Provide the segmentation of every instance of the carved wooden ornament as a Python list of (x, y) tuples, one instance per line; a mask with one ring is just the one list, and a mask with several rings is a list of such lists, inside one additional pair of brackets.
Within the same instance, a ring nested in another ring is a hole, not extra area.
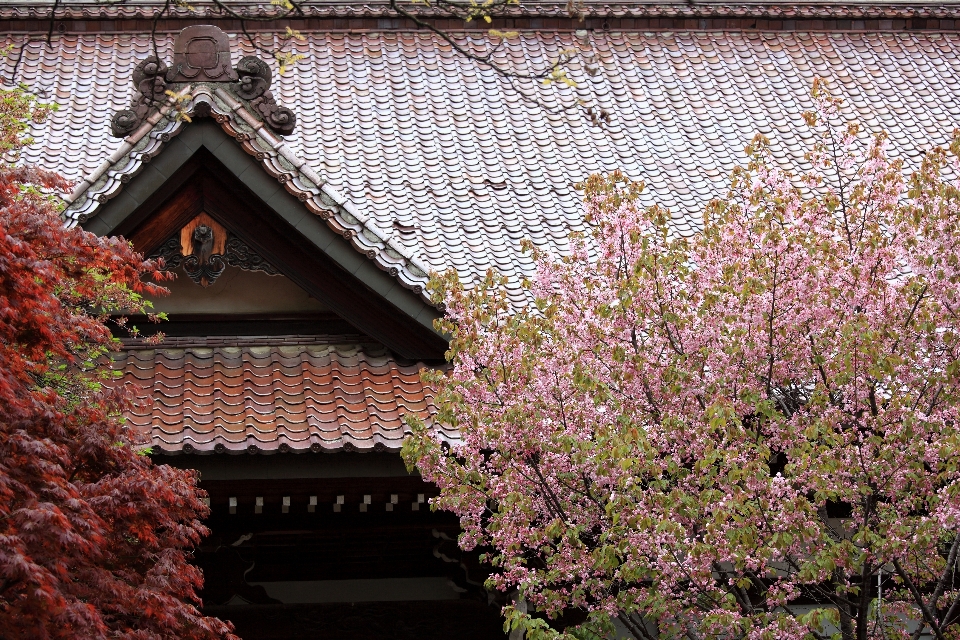
[(225, 251), (228, 233), (226, 229), (206, 214), (200, 214), (181, 229), (180, 240), (181, 252), (183, 256), (183, 267), (189, 277), (202, 286), (206, 287), (213, 283), (223, 272), (226, 266), (223, 257)]
[(181, 229), (179, 234), (169, 239), (149, 257), (153, 259), (163, 259), (165, 268), (172, 269), (182, 266), (187, 276), (196, 283), (204, 287), (211, 286), (224, 271), (227, 265), (247, 271), (258, 271), (271, 275), (278, 275), (279, 271), (242, 240), (229, 232), (221, 224), (205, 213), (201, 213)]
[[(296, 118), (292, 110), (279, 105), (269, 89), (272, 77), (269, 64), (254, 56), (247, 56), (241, 59), (236, 68), (232, 67), (229, 37), (217, 27), (210, 25), (196, 25), (185, 28), (178, 34), (174, 46), (174, 60), (170, 67), (156, 57), (150, 56), (139, 64), (133, 74), (133, 82), (137, 90), (129, 108), (116, 112), (111, 121), (111, 133), (116, 137), (125, 137), (137, 130), (166, 97), (168, 91), (179, 90), (182, 83), (212, 82), (225, 84), (224, 88), (234, 92), (238, 97), (249, 102), (250, 109), (277, 135), (290, 135), (295, 128)], [(209, 115), (210, 105), (206, 102), (199, 102), (191, 115), (198, 117)]]

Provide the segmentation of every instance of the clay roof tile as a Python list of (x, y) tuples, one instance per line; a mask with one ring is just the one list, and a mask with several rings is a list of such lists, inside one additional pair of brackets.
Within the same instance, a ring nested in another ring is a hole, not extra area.
[(129, 422), (151, 439), (157, 447), (171, 453), (243, 452), (252, 445), (265, 452), (276, 451), (283, 442), (293, 450), (341, 449), (347, 441), (364, 450), (375, 445), (398, 450), (407, 431), (402, 416), (412, 414), (427, 418), (434, 409), (430, 391), (425, 389), (418, 373), (423, 364), (399, 365), (385, 353), (369, 352), (356, 345), (295, 345), (276, 338), (275, 343), (243, 346), (131, 349), (115, 354), (113, 366), (124, 373), (117, 383), (130, 386), (136, 398)]

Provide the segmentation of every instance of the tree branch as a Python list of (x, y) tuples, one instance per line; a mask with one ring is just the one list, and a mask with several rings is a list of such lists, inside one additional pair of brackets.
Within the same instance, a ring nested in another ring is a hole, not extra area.
[(934, 633), (938, 640), (946, 640), (935, 618), (928, 608), (921, 594), (909, 576), (903, 569), (898, 560), (895, 559), (892, 561), (897, 573), (914, 598), (916, 603), (920, 608), (924, 618)]

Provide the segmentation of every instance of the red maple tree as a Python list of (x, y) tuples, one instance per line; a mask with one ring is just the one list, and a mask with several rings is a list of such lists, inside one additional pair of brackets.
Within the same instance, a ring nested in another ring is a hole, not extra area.
[(102, 364), (115, 344), (105, 321), (108, 310), (144, 310), (143, 294), (157, 294), (160, 288), (143, 280), (155, 269), (120, 238), (101, 238), (80, 229), (64, 229), (53, 192), (64, 192), (69, 185), (56, 174), (12, 164), (11, 157), (24, 143), (28, 120), (42, 118), (47, 109), (22, 90), (0, 92), (0, 209), (0, 637), (5, 639), (82, 638), (234, 638), (230, 625), (198, 611), (202, 573), (189, 563), (189, 552), (207, 532), (200, 520), (208, 514), (196, 473), (155, 464), (145, 453), (148, 443), (121, 418), (129, 400), (125, 392), (109, 384), (110, 370)]

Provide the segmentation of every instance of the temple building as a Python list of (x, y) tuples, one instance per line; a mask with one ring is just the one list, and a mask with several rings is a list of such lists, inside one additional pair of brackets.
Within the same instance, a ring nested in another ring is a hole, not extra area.
[[(570, 233), (585, 230), (576, 183), (593, 173), (619, 169), (648, 184), (644, 197), (670, 208), (678, 232), (694, 233), (706, 202), (725, 193), (731, 168), (744, 161), (743, 150), (757, 131), (768, 136), (783, 165), (801, 169), (812, 136), (801, 121), (815, 76), (823, 77), (867, 129), (888, 131), (892, 147), (910, 166), (924, 149), (946, 142), (960, 120), (960, 3), (942, 3), (620, 2), (586, 2), (578, 20), (561, 3), (523, 2), (495, 27), (519, 31), (498, 53), (519, 71), (538, 69), (569, 47), (582, 47), (598, 74), (583, 73), (584, 60), (572, 65), (577, 88), (539, 88), (533, 102), (479, 62), (462, 57), (436, 34), (395, 17), (387, 3), (310, 2), (303, 19), (242, 24), (201, 1), (178, 7), (154, 25), (155, 3), (60, 2), (0, 3), (2, 39), (12, 47), (0, 65), (5, 80), (23, 83), (61, 108), (37, 130), (22, 159), (59, 172), (77, 183), (63, 213), (65, 223), (103, 235), (122, 235), (146, 256), (160, 257), (179, 275), (155, 306), (170, 318), (161, 324), (131, 318), (142, 333), (164, 332), (161, 345), (125, 336), (113, 363), (144, 400), (128, 419), (151, 438), (157, 462), (200, 470), (211, 501), (210, 535), (195, 555), (206, 576), (205, 612), (234, 622), (243, 639), (504, 639), (499, 611), (504, 595), (485, 592), (483, 566), (456, 548), (457, 518), (428, 508), (436, 489), (406, 469), (399, 455), (407, 414), (430, 418), (433, 404), (418, 371), (443, 366), (446, 341), (432, 326), (441, 313), (424, 291), (431, 273), (453, 269), (469, 284), (492, 268), (509, 277), (513, 304), (527, 304), (519, 279), (533, 269), (520, 241), (563, 252)], [(265, 51), (282, 46), (304, 57), (285, 74), (242, 34), (244, 27)], [(274, 9), (268, 2), (236, 2), (241, 12), (262, 16)], [(279, 42), (287, 25), (300, 31), (304, 39)], [(564, 107), (573, 95), (592, 109)]]

